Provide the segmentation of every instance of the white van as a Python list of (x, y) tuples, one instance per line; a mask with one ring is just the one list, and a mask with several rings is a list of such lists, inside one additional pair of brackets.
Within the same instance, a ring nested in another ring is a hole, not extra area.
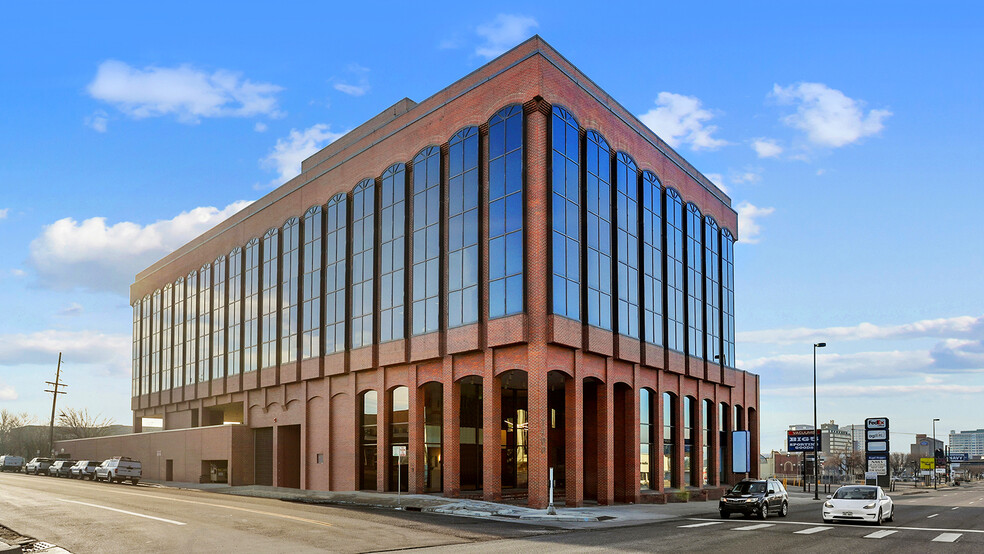
[(20, 472), (24, 465), (24, 457), (9, 455), (0, 456), (0, 471), (4, 472), (9, 471)]
[(136, 485), (142, 476), (142, 466), (140, 461), (134, 460), (128, 457), (113, 457), (103, 462), (100, 466), (95, 469), (94, 478), (97, 481), (105, 480), (110, 483), (117, 482), (130, 481), (132, 485)]

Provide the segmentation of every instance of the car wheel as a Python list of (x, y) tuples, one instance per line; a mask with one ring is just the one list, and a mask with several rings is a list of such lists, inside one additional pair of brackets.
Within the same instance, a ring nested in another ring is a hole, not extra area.
[(885, 521), (892, 522), (894, 521), (894, 505), (893, 505), (888, 517)]
[(134, 478), (129, 481), (131, 481), (131, 485), (136, 486), (139, 481), (139, 479)]
[(883, 514), (881, 509), (880, 508), (876, 517), (875, 524), (875, 525), (879, 526), (882, 525), (883, 521)]
[(782, 517), (786, 517), (788, 514), (788, 504), (785, 500), (783, 502), (780, 509), (779, 516)]
[(832, 524), (833, 522), (833, 520), (829, 519), (823, 519), (823, 523), (826, 524)]
[(730, 519), (730, 512), (729, 512), (722, 510), (720, 512), (720, 517), (723, 519)]
[(763, 520), (767, 519), (768, 513), (768, 509), (767, 504), (763, 504), (759, 509), (757, 515), (758, 519)]

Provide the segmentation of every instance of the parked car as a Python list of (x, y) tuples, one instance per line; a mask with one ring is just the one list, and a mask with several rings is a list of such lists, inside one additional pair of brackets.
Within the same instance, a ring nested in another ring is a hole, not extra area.
[(8, 455), (0, 456), (0, 471), (6, 472), (8, 471), (21, 472), (24, 465), (24, 458), (19, 456)]
[(77, 461), (75, 460), (56, 460), (48, 467), (48, 475), (58, 477), (71, 477), (70, 469)]
[(47, 475), (48, 469), (54, 461), (52, 458), (40, 457), (36, 457), (27, 463), (24, 469), (25, 473), (39, 475)]
[(780, 481), (771, 478), (762, 480), (745, 479), (739, 482), (720, 499), (719, 504), (720, 517), (727, 519), (733, 513), (738, 513), (748, 516), (754, 515), (761, 519), (766, 519), (770, 513), (774, 513), (784, 518), (788, 513), (788, 494)]
[(95, 474), (95, 470), (101, 463), (97, 461), (87, 460), (81, 460), (70, 468), (70, 477), (80, 479), (93, 479)]
[(128, 457), (115, 457), (104, 461), (95, 470), (94, 478), (96, 481), (121, 482), (128, 480), (135, 486), (142, 476), (142, 466), (140, 461), (134, 460)]
[(822, 516), (824, 523), (831, 523), (835, 521), (861, 521), (880, 525), (884, 521), (892, 521), (894, 517), (894, 504), (891, 498), (878, 486), (849, 485), (838, 488), (833, 495), (828, 495), (827, 499), (822, 508)]

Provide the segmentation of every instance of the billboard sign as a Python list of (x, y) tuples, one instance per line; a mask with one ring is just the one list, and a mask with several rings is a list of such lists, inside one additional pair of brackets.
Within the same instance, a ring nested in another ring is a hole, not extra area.
[(732, 471), (735, 473), (749, 473), (751, 464), (750, 455), (750, 444), (749, 437), (750, 433), (747, 431), (732, 431), (732, 452), (733, 456), (732, 465)]
[(869, 458), (867, 461), (867, 470), (876, 474), (877, 475), (887, 475), (888, 471), (888, 459), (881, 459)]
[(934, 458), (930, 457), (920, 458), (920, 470), (930, 470), (934, 469)]
[(812, 452), (816, 449), (819, 449), (816, 442), (820, 435), (820, 432), (810, 429), (806, 430), (787, 430), (787, 450), (790, 452)]
[(969, 454), (965, 453), (952, 453), (947, 455), (948, 462), (956, 462), (969, 461)]
[(888, 440), (888, 434), (887, 430), (866, 430), (866, 440), (871, 441), (883, 441)]
[(889, 421), (888, 418), (868, 418), (865, 422), (865, 429), (888, 429), (889, 425)]

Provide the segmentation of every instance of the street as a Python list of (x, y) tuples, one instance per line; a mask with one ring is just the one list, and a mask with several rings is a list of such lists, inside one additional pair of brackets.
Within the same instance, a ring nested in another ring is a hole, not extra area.
[(580, 551), (690, 551), (729, 552), (792, 550), (814, 552), (880, 551), (903, 552), (949, 551), (956, 545), (966, 551), (984, 551), (984, 485), (961, 486), (915, 494), (893, 493), (896, 508), (895, 521), (880, 527), (848, 523), (824, 525), (820, 518), (820, 502), (802, 493), (791, 494), (790, 516), (763, 521), (735, 516), (725, 521), (717, 516), (716, 502), (690, 504), (689, 516), (669, 517), (677, 506), (611, 506), (611, 514), (632, 514), (633, 518), (620, 518), (588, 525), (572, 524), (554, 525), (363, 508), (300, 504), (270, 499), (235, 496), (153, 486), (112, 485), (16, 474), (0, 474), (0, 523), (22, 533), (78, 553), (150, 551), (165, 552), (243, 551), (248, 552), (360, 552), (411, 549), (440, 552), (533, 551), (539, 553)]

